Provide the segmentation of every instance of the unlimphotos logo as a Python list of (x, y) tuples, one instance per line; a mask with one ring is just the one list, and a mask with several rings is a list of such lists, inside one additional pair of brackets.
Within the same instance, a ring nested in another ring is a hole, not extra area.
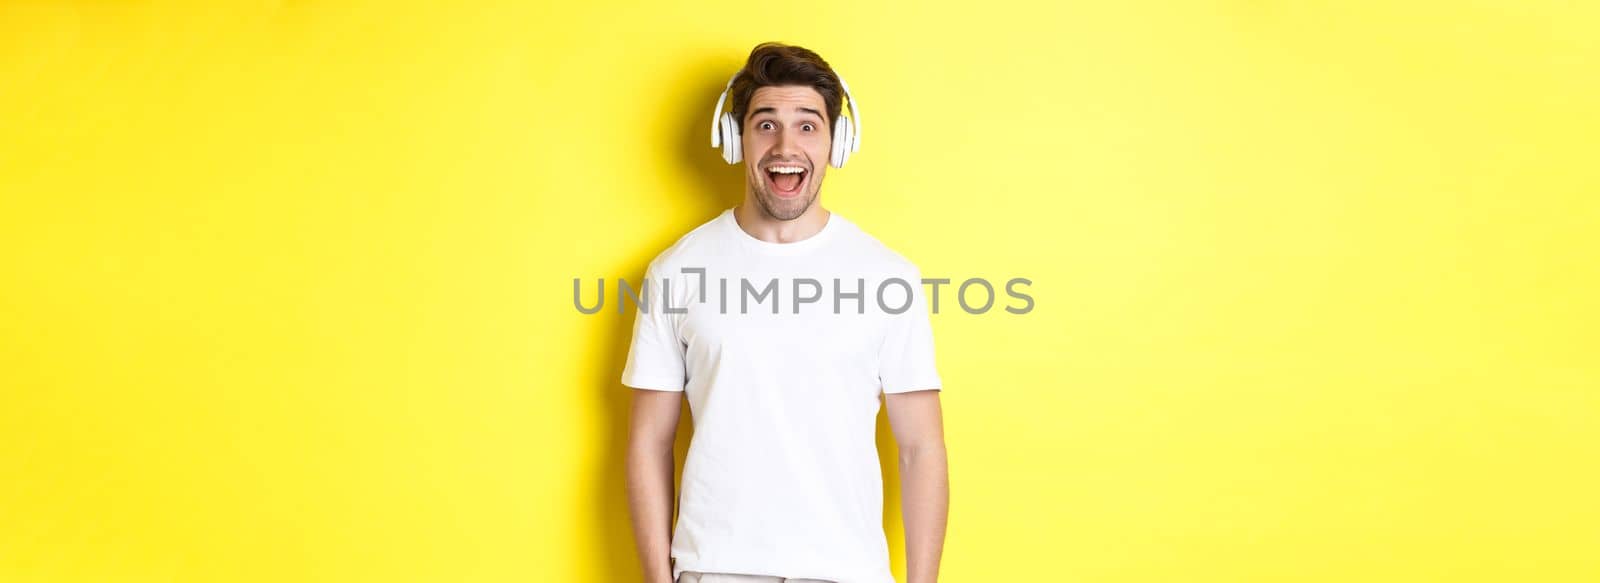
[[(910, 309), (915, 299), (913, 283), (898, 277), (885, 278), (870, 287), (865, 278), (831, 278), (831, 285), (825, 285), (823, 280), (807, 277), (791, 278), (788, 285), (782, 285), (779, 278), (758, 279), (717, 277), (716, 303), (719, 313), (751, 314), (752, 304), (759, 310), (764, 303), (772, 314), (779, 314), (784, 290), (788, 291), (790, 313), (799, 313), (802, 305), (822, 303), (826, 290), (831, 290), (832, 314), (843, 314), (851, 306), (855, 314), (865, 314), (869, 295), (883, 313), (898, 314)], [(646, 278), (637, 289), (624, 278), (616, 278), (616, 312), (622, 314), (629, 299), (641, 312), (649, 313), (657, 302), (664, 313), (686, 313), (689, 303), (707, 303), (709, 275), (704, 267), (684, 267), (679, 270), (684, 275), (696, 275), (694, 293), (675, 302), (672, 292), (673, 278), (663, 276), (654, 282)], [(957, 304), (968, 314), (986, 314), (994, 308), (999, 298), (994, 284), (987, 278), (972, 276), (953, 286)], [(1002, 289), (1007, 297), (1016, 303), (1003, 306), (1005, 312), (1018, 315), (1030, 313), (1036, 303), (1026, 289), (1033, 281), (1022, 276), (1006, 279)], [(605, 278), (596, 278), (592, 305), (585, 305), (582, 278), (573, 278), (573, 305), (582, 314), (595, 314), (603, 309), (607, 298)], [(925, 294), (932, 314), (940, 314), (941, 286), (953, 285), (952, 278), (924, 278), (917, 283), (926, 288)]]

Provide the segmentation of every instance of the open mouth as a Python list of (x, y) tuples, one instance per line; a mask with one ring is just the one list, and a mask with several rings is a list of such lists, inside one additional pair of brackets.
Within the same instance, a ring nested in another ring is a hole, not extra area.
[(770, 189), (779, 197), (790, 198), (797, 196), (802, 192), (802, 188), (809, 174), (807, 169), (798, 165), (774, 164), (764, 168)]

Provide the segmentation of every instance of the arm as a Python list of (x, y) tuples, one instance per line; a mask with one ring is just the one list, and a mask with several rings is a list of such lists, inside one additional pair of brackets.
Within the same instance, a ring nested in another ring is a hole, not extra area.
[(918, 390), (902, 393), (886, 394), (886, 407), (898, 449), (907, 563), (907, 583), (935, 583), (945, 535), (949, 494), (947, 462), (942, 426), (942, 415), (938, 390)]
[(674, 496), (673, 472), (674, 468), (674, 444), (683, 392), (633, 389), (627, 460), (627, 489), (637, 550), (643, 570), (644, 580), (649, 583), (673, 583), (670, 550)]

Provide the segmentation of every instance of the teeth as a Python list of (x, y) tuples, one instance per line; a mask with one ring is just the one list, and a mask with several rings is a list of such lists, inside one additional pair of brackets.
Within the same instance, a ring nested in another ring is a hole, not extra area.
[(774, 167), (769, 167), (768, 172), (784, 174), (795, 174), (804, 172), (804, 169), (799, 167), (778, 166)]

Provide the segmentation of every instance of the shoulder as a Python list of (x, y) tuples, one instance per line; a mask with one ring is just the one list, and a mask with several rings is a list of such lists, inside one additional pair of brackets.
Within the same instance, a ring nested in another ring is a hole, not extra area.
[(857, 258), (875, 271), (891, 276), (895, 276), (909, 279), (920, 278), (920, 270), (918, 265), (905, 255), (868, 232), (852, 221), (843, 220), (843, 234), (851, 248), (850, 252)]
[(659, 253), (651, 260), (646, 273), (661, 274), (676, 273), (681, 267), (704, 265), (709, 255), (718, 251), (719, 222), (725, 218), (720, 214), (681, 235), (675, 242)]

